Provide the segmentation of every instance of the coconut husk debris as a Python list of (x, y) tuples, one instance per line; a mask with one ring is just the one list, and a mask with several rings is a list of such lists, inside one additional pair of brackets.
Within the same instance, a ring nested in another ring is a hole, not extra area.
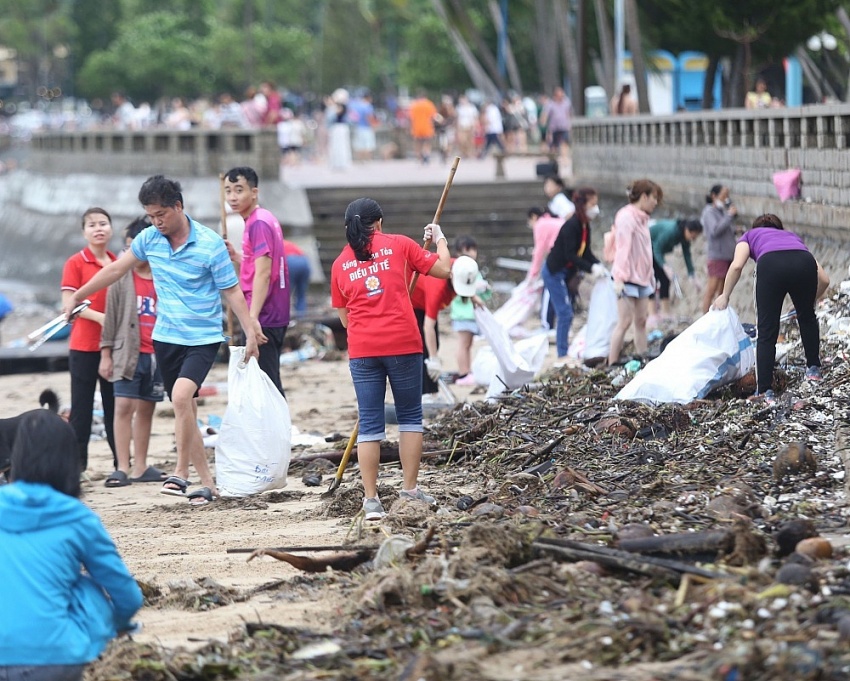
[[(190, 654), (117, 641), (86, 678), (183, 679), (503, 679), (508, 668), (515, 679), (677, 679), (741, 678), (758, 681), (845, 678), (850, 664), (850, 567), (841, 536), (847, 534), (846, 455), (850, 433), (850, 339), (836, 320), (850, 317), (848, 298), (837, 293), (821, 307), (824, 380), (808, 383), (795, 323), (787, 323), (775, 405), (747, 400), (747, 379), (690, 404), (653, 406), (612, 401), (617, 372), (560, 370), (497, 400), (459, 406), (430, 425), (425, 438), (449, 453), (425, 463), (442, 481), (428, 490), (438, 498), (439, 512), (425, 507), (402, 513), (405, 504), (395, 503), (385, 529), (403, 546), (389, 561), (364, 563), (347, 572), (309, 574), (269, 587), (271, 593), (334, 588), (344, 594), (347, 605), (329, 633), (279, 627), (266, 623), (242, 623), (227, 644), (213, 643)], [(332, 517), (357, 514), (362, 491), (345, 487), (316, 513)], [(422, 551), (408, 555), (404, 550), (418, 541)], [(390, 507), (392, 490), (381, 494)]]

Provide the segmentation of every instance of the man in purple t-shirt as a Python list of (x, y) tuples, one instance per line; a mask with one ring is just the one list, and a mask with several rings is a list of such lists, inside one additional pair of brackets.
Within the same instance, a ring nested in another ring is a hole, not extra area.
[(283, 341), (290, 319), (290, 292), (281, 225), (272, 213), (258, 206), (258, 176), (251, 167), (237, 167), (228, 171), (225, 176), (225, 198), (233, 211), (240, 214), (245, 221), (242, 249), (240, 254), (228, 243), (231, 258), (239, 269), (239, 281), (249, 307), (251, 318), (258, 320), (267, 341), (259, 347), (259, 366), (269, 377), (280, 392), (285, 395), (280, 378), (280, 357)]
[(541, 123), (546, 126), (550, 149), (554, 151), (560, 151), (561, 147), (569, 149), (572, 111), (572, 105), (563, 88), (558, 87), (554, 89), (553, 97), (544, 105), (541, 115)]

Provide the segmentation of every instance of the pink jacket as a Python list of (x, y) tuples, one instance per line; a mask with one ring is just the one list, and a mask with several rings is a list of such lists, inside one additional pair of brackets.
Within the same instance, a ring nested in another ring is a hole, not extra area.
[(533, 227), (533, 241), (534, 245), (533, 249), (531, 266), (526, 279), (533, 282), (540, 274), (543, 262), (551, 250), (563, 224), (565, 223), (565, 218), (554, 217), (545, 215), (538, 218)]
[(648, 226), (649, 215), (632, 204), (628, 204), (617, 212), (614, 222), (616, 249), (612, 270), (613, 280), (647, 286), (654, 283), (652, 243)]

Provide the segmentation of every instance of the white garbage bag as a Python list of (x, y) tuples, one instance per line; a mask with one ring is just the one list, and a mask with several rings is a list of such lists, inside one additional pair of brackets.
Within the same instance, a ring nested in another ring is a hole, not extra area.
[(618, 321), (617, 297), (612, 280), (608, 276), (596, 280), (592, 290), (589, 304), (583, 355), (584, 359), (607, 358), (609, 354), (611, 338)]
[(496, 361), (494, 368), (492, 360), (487, 361), (486, 348), (480, 348), (473, 363), (473, 372), (479, 382), (490, 372), (489, 388), (486, 397), (492, 397), (505, 391), (520, 388), (532, 379), (542, 368), (548, 349), (548, 339), (546, 334), (541, 334), (513, 343), (507, 329), (498, 322), (490, 311), (485, 308), (475, 307), (476, 320), (481, 333), (489, 343), (489, 349)]
[(269, 378), (260, 368), (255, 358), (244, 364), (245, 347), (231, 347), (228, 374), (228, 404), (223, 418), (215, 451), (216, 484), (222, 497), (243, 497), (286, 486), (288, 467), (290, 462), (292, 433), (290, 412), (286, 401)]
[(514, 288), (509, 299), (497, 310), (492, 315), (500, 325), (509, 331), (523, 324), (529, 316), (539, 309), (543, 287), (542, 282), (538, 281), (534, 283), (525, 280)]
[(670, 402), (684, 404), (703, 397), (716, 388), (741, 378), (755, 366), (755, 351), (752, 341), (741, 326), (738, 316), (730, 306), (724, 310), (710, 310), (670, 342), (660, 356), (650, 362), (616, 395), (614, 399), (639, 401), (655, 404)]

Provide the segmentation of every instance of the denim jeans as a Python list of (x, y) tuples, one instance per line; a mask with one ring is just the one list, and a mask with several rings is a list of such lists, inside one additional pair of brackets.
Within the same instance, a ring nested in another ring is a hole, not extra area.
[(400, 432), (422, 432), (422, 369), (423, 357), (421, 353), (380, 357), (373, 357), (350, 359), (349, 366), (353, 381), (358, 404), (359, 426), (358, 442), (382, 441), (385, 437), (385, 419), (384, 402), (388, 378), (393, 395)]
[(81, 681), (85, 665), (44, 665), (40, 666), (20, 665), (13, 666), (0, 666), (0, 681)]
[(303, 317), (307, 311), (307, 291), (309, 286), (311, 273), (310, 265), (307, 256), (303, 255), (287, 255), (286, 257), (292, 296), (296, 318)]
[(551, 272), (544, 262), (541, 273), (544, 284), (550, 296), (550, 300), (555, 310), (556, 318), (556, 347), (558, 357), (564, 357), (568, 354), (569, 342), (569, 333), (573, 317), (573, 309), (566, 283), (567, 271), (561, 270), (555, 273)]

